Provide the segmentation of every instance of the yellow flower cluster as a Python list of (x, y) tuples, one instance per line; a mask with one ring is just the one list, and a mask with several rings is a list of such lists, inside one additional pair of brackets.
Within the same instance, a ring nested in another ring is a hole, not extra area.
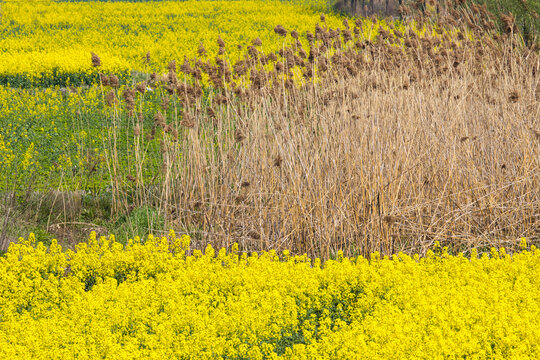
[[(227, 56), (233, 61), (237, 59), (257, 36), (261, 39), (265, 51), (274, 51), (282, 47), (283, 41), (273, 30), (279, 23), (291, 32), (294, 28), (301, 34), (311, 30), (320, 17), (312, 7), (301, 2), (284, 2), (272, 0), (229, 1), (96, 2), (18, 1), (7, 1), (2, 4), (2, 26), (4, 35), (0, 40), (0, 47), (4, 50), (0, 62), (0, 83), (13, 85), (26, 84), (54, 85), (69, 78), (74, 83), (84, 78), (96, 79), (97, 70), (92, 66), (91, 51), (101, 59), (100, 72), (129, 74), (131, 70), (145, 72), (162, 71), (171, 60), (183, 61), (184, 57), (196, 58), (201, 44), (209, 58), (214, 58), (218, 51), (217, 38), (221, 37), (226, 45)], [(341, 25), (340, 17), (328, 15), (326, 19), (328, 26), (336, 28)], [(145, 59), (148, 52), (150, 63)], [(241, 50), (238, 45), (245, 46)]]
[[(97, 186), (101, 188), (110, 181), (105, 158), (107, 149), (111, 146), (106, 135), (108, 131), (116, 131), (130, 126), (128, 116), (123, 116), (121, 121), (115, 124), (112, 120), (116, 112), (124, 115), (124, 106), (117, 109), (107, 105), (99, 84), (87, 87), (77, 88), (54, 88), (15, 89), (0, 85), (0, 164), (0, 188), (16, 185), (18, 190), (25, 192), (28, 188), (28, 181), (32, 181), (32, 190), (47, 190), (51, 187), (61, 187), (71, 189), (77, 189)], [(146, 93), (143, 100), (138, 92), (136, 96), (139, 109), (150, 119), (160, 107), (162, 95), (160, 90)], [(124, 137), (118, 146), (122, 164), (128, 166), (127, 160), (131, 154), (128, 141)], [(117, 97), (121, 97), (127, 86), (122, 84), (117, 90)]]
[(130, 240), (125, 246), (115, 241), (113, 236), (97, 238), (93, 233), (89, 240), (65, 252), (54, 240), (49, 248), (35, 242), (34, 236), (11, 245), (0, 264), (0, 358), (64, 359), (68, 358), (147, 359), (181, 358), (192, 359), (422, 359), (447, 358), (495, 359), (538, 358), (540, 354), (540, 330), (536, 322), (540, 315), (540, 251), (533, 247), (512, 255), (493, 249), (490, 253), (452, 256), (438, 246), (424, 257), (399, 254), (388, 259), (373, 254), (370, 260), (344, 258), (340, 252), (336, 259), (323, 263), (287, 253), (240, 254), (236, 245), (228, 252), (223, 249), (217, 252), (208, 245), (204, 253), (190, 249), (190, 238), (185, 235), (177, 238), (172, 230), (168, 237)]
[(15, 156), (14, 157), (13, 151), (10, 147), (10, 143), (5, 141), (3, 136), (1, 132), (0, 133), (0, 169), (6, 170), (11, 164)]

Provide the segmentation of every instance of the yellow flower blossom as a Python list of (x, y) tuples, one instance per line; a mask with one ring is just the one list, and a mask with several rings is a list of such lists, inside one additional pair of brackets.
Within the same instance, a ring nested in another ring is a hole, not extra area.
[[(133, 70), (142, 73), (162, 71), (171, 60), (183, 61), (184, 57), (193, 58), (198, 56), (199, 43), (203, 45), (210, 59), (218, 52), (217, 38), (221, 37), (225, 41), (227, 58), (235, 62), (243, 52), (236, 45), (248, 46), (257, 37), (261, 38), (265, 51), (274, 51), (283, 47), (283, 40), (272, 30), (278, 23), (290, 31), (295, 30), (302, 34), (311, 29), (320, 18), (313, 6), (322, 8), (326, 2), (318, 0), (307, 5), (300, 1), (292, 2), (251, 0), (245, 1), (81, 2), (60, 2), (52, 1), (4, 1), (2, 5), (3, 22), (7, 36), (1, 37), (0, 44), (5, 51), (0, 59), (0, 83), (5, 85), (7, 81), (20, 85), (28, 86), (36, 83), (44, 85), (74, 83), (83, 79), (98, 80), (98, 72), (122, 74), (128, 78)], [(339, 16), (329, 15), (325, 18), (328, 25), (335, 28), (341, 25)], [(91, 52), (99, 56), (102, 64), (97, 68), (92, 67)]]
[(535, 321), (540, 315), (539, 273), (540, 269), (540, 251), (533, 246), (513, 254), (494, 249), (480, 257), (453, 256), (440, 246), (425, 257), (397, 254), (391, 258), (374, 255), (371, 259), (339, 257), (324, 263), (288, 253), (239, 254), (238, 245), (217, 251), (208, 245), (204, 252), (189, 249), (190, 237), (170, 231), (167, 237), (134, 238), (122, 246), (113, 236), (99, 237), (93, 232), (87, 240), (66, 251), (54, 240), (47, 248), (32, 235), (11, 244), (0, 265), (0, 358), (70, 358), (159, 359), (168, 358), (329, 359), (460, 358), (493, 359), (539, 358), (540, 354), (540, 331)]

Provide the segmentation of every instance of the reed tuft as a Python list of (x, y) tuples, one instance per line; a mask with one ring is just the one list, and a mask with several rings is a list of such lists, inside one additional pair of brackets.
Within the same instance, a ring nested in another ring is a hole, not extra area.
[(91, 58), (92, 66), (95, 67), (100, 67), (101, 65), (101, 60), (99, 56), (93, 52), (91, 54)]
[(275, 33), (283, 37), (285, 37), (287, 35), (287, 31), (283, 26), (279, 25), (277, 25), (274, 29)]

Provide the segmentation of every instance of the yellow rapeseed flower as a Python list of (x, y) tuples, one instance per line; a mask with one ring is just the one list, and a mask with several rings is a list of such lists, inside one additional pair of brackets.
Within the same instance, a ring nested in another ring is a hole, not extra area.
[(538, 358), (540, 354), (540, 332), (535, 320), (540, 316), (539, 270), (540, 250), (533, 248), (509, 255), (503, 248), (469, 258), (461, 254), (454, 257), (442, 248), (425, 257), (413, 257), (400, 253), (391, 258), (374, 255), (371, 259), (339, 257), (324, 263), (288, 253), (239, 254), (237, 244), (228, 251), (207, 246), (205, 252), (190, 249), (188, 235), (177, 236), (172, 230), (167, 237), (135, 238), (123, 246), (112, 237), (99, 237), (92, 233), (88, 241), (77, 244), (74, 250), (64, 250), (54, 240), (49, 247), (37, 242), (34, 235), (11, 244), (0, 262), (0, 358), (116, 358), (120, 359), (177, 358), (322, 359), (463, 358), (492, 359)]

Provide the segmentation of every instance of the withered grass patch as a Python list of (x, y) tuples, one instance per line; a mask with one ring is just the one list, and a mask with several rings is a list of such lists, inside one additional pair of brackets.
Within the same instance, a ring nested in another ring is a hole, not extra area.
[[(109, 158), (115, 211), (122, 212), (149, 204), (159, 208), (169, 227), (190, 233), (197, 248), (212, 243), (216, 248), (238, 242), (243, 250), (283, 249), (328, 258), (342, 248), (346, 255), (368, 254), (376, 250), (388, 254), (400, 251), (424, 253), (436, 240), (460, 250), (517, 244), (521, 235), (537, 241), (540, 230), (540, 106), (538, 99), (540, 62), (537, 50), (525, 47), (514, 34), (496, 35), (474, 23), (448, 28), (456, 20), (449, 18), (437, 26), (427, 24), (426, 36), (419, 35), (412, 25), (404, 33), (396, 29), (380, 30), (375, 41), (364, 40), (362, 19), (341, 29), (326, 28), (323, 17), (313, 33), (303, 34), (309, 42), (309, 49), (303, 48), (297, 32), (276, 25), (275, 32), (288, 39), (277, 53), (264, 54), (256, 38), (243, 59), (233, 64), (227, 63), (223, 41), (219, 39), (220, 51), (213, 60), (202, 46), (198, 50), (203, 59), (185, 59), (181, 67), (172, 62), (166, 75), (153, 74), (147, 85), (164, 91), (162, 110), (156, 113), (153, 128), (144, 129), (134, 124), (132, 137), (137, 173), (125, 175), (115, 162), (113, 142)], [(158, 182), (144, 180), (144, 145), (157, 138), (160, 142), (162, 169)], [(148, 83), (119, 94), (106, 95), (112, 107), (121, 99), (136, 123), (136, 105)], [(214, 89), (210, 94), (201, 86), (206, 76)]]

